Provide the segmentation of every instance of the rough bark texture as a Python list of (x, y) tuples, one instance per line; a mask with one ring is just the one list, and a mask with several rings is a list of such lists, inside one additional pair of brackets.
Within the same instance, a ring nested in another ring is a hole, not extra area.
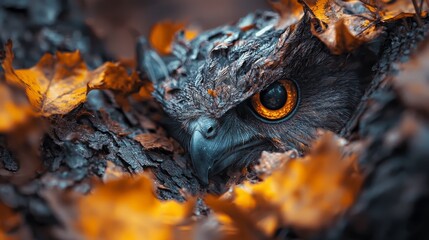
[[(23, 223), (16, 231), (23, 230), (28, 238), (41, 239), (59, 238), (53, 230), (62, 224), (46, 197), (47, 190), (71, 190), (85, 194), (91, 189), (92, 178), (102, 178), (109, 160), (124, 171), (131, 174), (146, 171), (153, 172), (159, 186), (158, 191), (160, 199), (171, 199), (184, 200), (181, 189), (195, 195), (204, 191), (192, 173), (185, 153), (172, 143), (175, 151), (159, 148), (147, 150), (133, 137), (145, 133), (155, 133), (166, 136), (159, 124), (163, 116), (157, 103), (150, 101), (141, 102), (133, 101), (127, 109), (108, 91), (94, 91), (88, 97), (87, 102), (67, 115), (44, 119), (41, 123), (49, 126), (35, 152), (36, 159), (29, 159), (31, 147), (27, 155), (15, 149), (26, 149), (10, 135), (0, 135), (0, 201), (23, 216)], [(350, 140), (361, 142), (365, 149), (360, 157), (360, 163), (367, 177), (362, 191), (356, 203), (336, 225), (320, 235), (319, 239), (421, 239), (429, 234), (424, 225), (429, 218), (429, 165), (427, 161), (429, 137), (428, 111), (407, 101), (397, 84), (398, 72), (407, 71), (397, 66), (410, 59), (419, 42), (425, 38), (428, 26), (418, 27), (411, 19), (406, 26), (401, 23), (391, 26), (394, 30), (387, 35), (380, 60), (373, 68), (377, 73), (355, 114), (341, 134)], [(17, 65), (29, 66), (26, 50), (30, 46), (40, 53), (61, 48), (61, 41), (51, 41), (52, 45), (46, 49), (37, 44), (30, 44), (18, 37), (14, 39), (21, 54), (17, 54)], [(96, 63), (103, 59), (103, 50), (88, 45), (87, 60)], [(53, 25), (41, 25), (25, 30), (37, 35), (60, 27), (63, 22)], [(22, 23), (21, 14), (27, 14), (5, 7), (9, 22)], [(27, 178), (13, 178), (9, 176), (24, 174), (32, 169), (36, 173)], [(74, 27), (85, 37), (86, 26)], [(288, 240), (291, 235), (280, 231), (278, 236)], [(93, 52), (98, 53), (95, 58), (90, 57)], [(90, 42), (98, 40), (90, 37)]]
[[(59, 222), (55, 212), (47, 201), (46, 192), (58, 190), (62, 191), (69, 190), (85, 194), (90, 190), (92, 181), (103, 177), (109, 161), (120, 167), (122, 172), (132, 174), (142, 172), (153, 172), (158, 184), (158, 196), (162, 199), (176, 199), (183, 202), (183, 189), (190, 194), (198, 194), (201, 190), (198, 182), (187, 165), (186, 157), (181, 148), (169, 139), (174, 151), (157, 148), (145, 149), (134, 137), (140, 134), (154, 134), (165, 137), (165, 132), (158, 122), (163, 118), (159, 105), (152, 100), (140, 102), (134, 101), (127, 107), (117, 104), (125, 102), (115, 98), (113, 93), (106, 91), (94, 91), (89, 94), (87, 102), (65, 116), (57, 116), (36, 122), (32, 129), (39, 138), (35, 145), (29, 142), (28, 132), (18, 130), (9, 134), (0, 135), (0, 202), (22, 214), (24, 220), (22, 225), (29, 238), (42, 239), (58, 238), (52, 231)], [(35, 16), (26, 1), (21, 7), (19, 3), (5, 2), (0, 11), (2, 17), (0, 37), (4, 41), (11, 38), (14, 43), (15, 60), (14, 65), (20, 68), (33, 66), (45, 52), (54, 52), (58, 50), (72, 51), (79, 48), (89, 66), (95, 67), (105, 61), (107, 55), (100, 40), (92, 34), (81, 18), (74, 16), (77, 6), (71, 1), (61, 3), (52, 2), (43, 6), (48, 13)]]

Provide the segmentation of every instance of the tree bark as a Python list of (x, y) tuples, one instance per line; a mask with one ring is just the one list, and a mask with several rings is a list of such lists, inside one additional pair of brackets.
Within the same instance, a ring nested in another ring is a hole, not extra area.
[[(88, 95), (88, 102), (66, 115), (42, 120), (47, 126), (36, 152), (36, 156), (22, 153), (26, 148), (18, 144), (12, 135), (0, 135), (0, 157), (1, 161), (0, 182), (0, 202), (18, 212), (24, 219), (18, 229), (34, 239), (51, 239), (57, 237), (51, 229), (61, 225), (59, 218), (44, 193), (53, 190), (70, 190), (84, 194), (89, 192), (94, 178), (104, 178), (109, 161), (119, 168), (124, 174), (134, 174), (148, 171), (153, 173), (157, 183), (159, 199), (169, 199), (184, 200), (183, 191), (196, 196), (205, 191), (192, 173), (187, 156), (174, 141), (170, 140), (160, 125), (163, 113), (153, 100), (141, 101), (130, 100), (129, 106), (120, 98), (107, 91), (95, 91)], [(383, 44), (379, 61), (374, 67), (375, 75), (355, 114), (340, 134), (353, 143), (360, 143), (364, 149), (359, 161), (361, 167), (367, 177), (363, 189), (355, 205), (332, 227), (320, 235), (320, 239), (366, 239), (370, 238), (389, 239), (418, 239), (429, 234), (422, 224), (429, 219), (429, 165), (427, 161), (429, 154), (429, 130), (428, 111), (407, 101), (404, 95), (398, 88), (397, 72), (406, 71), (409, 66), (401, 64), (417, 57), (419, 52), (413, 51), (426, 36), (428, 24), (418, 28), (414, 21), (406, 20), (407, 24), (397, 23), (387, 35)], [(169, 140), (173, 150), (161, 147), (145, 149), (135, 137), (140, 134), (155, 134)], [(27, 173), (32, 170), (31, 177), (18, 180), (9, 176)], [(97, 48), (99, 53), (93, 60), (105, 59), (104, 51)], [(94, 48), (85, 55), (88, 60), (94, 52)], [(27, 61), (18, 56), (18, 61)], [(33, 30), (33, 34), (44, 29)], [(82, 24), (80, 31), (86, 31)], [(36, 49), (42, 53), (46, 49)], [(92, 43), (98, 39), (92, 38)], [(429, 45), (425, 39), (424, 45)], [(50, 48), (57, 49), (58, 45)]]

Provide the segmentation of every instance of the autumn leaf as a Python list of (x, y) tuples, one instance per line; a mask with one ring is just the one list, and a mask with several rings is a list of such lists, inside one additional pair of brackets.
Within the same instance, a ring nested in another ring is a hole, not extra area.
[[(359, 38), (354, 35), (350, 31), (346, 24), (344, 19), (340, 19), (339, 21), (335, 23), (333, 27), (329, 27), (324, 31), (316, 36), (324, 42), (330, 49), (332, 53), (337, 54), (341, 54), (347, 52), (351, 52), (362, 44), (366, 42), (367, 40), (363, 38)], [(316, 32), (313, 26), (312, 31)]]
[(141, 79), (141, 86), (138, 92), (138, 93), (133, 94), (132, 97), (138, 101), (146, 101), (152, 99), (152, 93), (154, 90), (153, 84), (150, 80), (146, 79)]
[(75, 220), (75, 226), (86, 239), (102, 239), (106, 240), (127, 239), (131, 240), (136, 239), (175, 239), (175, 233), (180, 223), (188, 217), (193, 205), (193, 201), (183, 204), (177, 202), (172, 200), (163, 202), (155, 197), (152, 181), (144, 175), (120, 178), (109, 182), (103, 185), (96, 186), (93, 192), (88, 196), (82, 196), (77, 202), (78, 216)]
[(22, 97), (21, 96), (20, 92), (14, 91), (11, 86), (1, 81), (0, 82), (0, 132), (4, 132), (12, 130), (18, 126), (26, 122), (32, 114), (31, 108), (26, 98)]
[[(265, 216), (258, 216), (261, 218), (256, 219), (251, 216), (247, 210), (235, 204), (227, 199), (220, 199), (214, 196), (208, 195), (204, 199), (208, 206), (210, 206), (219, 223), (222, 223), (219, 227), (220, 232), (218, 238), (223, 240), (230, 239), (236, 239), (240, 238), (248, 240), (252, 240), (267, 239), (274, 230), (276, 219), (274, 221), (270, 221), (275, 217), (270, 210), (275, 210), (264, 208), (265, 212)], [(265, 233), (261, 225), (265, 224), (265, 227), (271, 229), (271, 233)], [(269, 206), (268, 203), (261, 207)]]
[(48, 53), (44, 55), (36, 65), (29, 69), (23, 69), (15, 70), (12, 65), (13, 59), (12, 45), (9, 41), (6, 46), (6, 57), (2, 64), (5, 73), (5, 77), (8, 82), (22, 87), (25, 91), (31, 105), (36, 113), (45, 116), (50, 116), (54, 114), (65, 114), (71, 111), (86, 100), (87, 93), (92, 89), (110, 89), (125, 92), (133, 90), (136, 87), (138, 79), (135, 74), (130, 77), (120, 65), (108, 62), (93, 71), (90, 71), (83, 60), (79, 51), (71, 52), (58, 52), (54, 55)]
[[(235, 206), (246, 213), (247, 218), (255, 220), (258, 228), (262, 230), (269, 235), (278, 227), (289, 225), (302, 229), (315, 230), (325, 227), (352, 205), (361, 187), (362, 179), (355, 168), (356, 155), (347, 155), (343, 154), (338, 143), (332, 134), (324, 134), (322, 138), (317, 141), (310, 152), (306, 157), (289, 160), (279, 169), (260, 183), (256, 184), (247, 183), (240, 187), (236, 187), (232, 193)], [(210, 200), (208, 206), (215, 207), (222, 203), (226, 199)], [(239, 218), (234, 221), (241, 221)]]
[(402, 18), (411, 17), (415, 16), (417, 14), (416, 10), (416, 6), (420, 13), (419, 16), (423, 17), (427, 16), (428, 7), (427, 2), (423, 1), (415, 1), (415, 6), (412, 0), (362, 0), (362, 2), (366, 3), (372, 11), (378, 14), (382, 18), (380, 19), (387, 22), (390, 21), (394, 21)]
[(116, 91), (125, 94), (136, 92), (140, 89), (141, 82), (137, 73), (138, 72), (133, 71), (130, 76), (125, 67), (118, 63), (108, 62), (101, 67), (95, 70), (92, 74), (100, 77), (95, 77), (88, 82), (89, 89), (107, 89)]
[(361, 45), (374, 39), (379, 36), (383, 29), (380, 23), (394, 21), (402, 18), (415, 16), (416, 14), (422, 17), (427, 16), (428, 6), (424, 1), (410, 0), (400, 0), (396, 1), (386, 0), (348, 0), (344, 1), (340, 0), (303, 0), (302, 2), (310, 11), (313, 18), (311, 22), (312, 29), (312, 33), (316, 36), (335, 54), (340, 54), (352, 51)]
[(327, 14), (328, 10), (331, 6), (334, 1), (330, 0), (306, 0), (304, 1), (303, 1), (307, 7), (311, 10), (312, 15), (321, 21), (326, 23), (330, 21), (331, 20), (329, 14)]
[(172, 141), (166, 137), (162, 136), (158, 134), (146, 133), (142, 134), (139, 134), (133, 138), (137, 141), (147, 150), (157, 149), (161, 149), (169, 152), (173, 152), (174, 151), (174, 147)]
[(181, 23), (175, 23), (171, 21), (163, 21), (155, 24), (152, 28), (149, 38), (149, 40), (152, 46), (157, 52), (165, 55), (171, 53), (172, 49), (172, 44), (174, 40), (176, 33), (181, 30), (184, 30), (185, 39), (191, 40), (197, 36), (198, 32), (195, 30), (185, 28), (185, 24)]
[(44, 55), (37, 65), (29, 69), (15, 70), (12, 66), (13, 56), (11, 43), (6, 46), (6, 58), (2, 65), (5, 71), (5, 76), (7, 81), (22, 86), (25, 90), (29, 100), (35, 111), (48, 116), (52, 114), (64, 114), (69, 112), (81, 103), (85, 101), (87, 92), (88, 72), (80, 56), (79, 52), (69, 53), (59, 53), (55, 56), (48, 54)]
[(382, 28), (377, 25), (376, 21), (378, 18), (377, 14), (370, 10), (368, 6), (358, 0), (345, 1), (335, 0), (323, 0), (319, 1), (315, 0), (306, 0), (304, 2), (312, 14), (313, 18), (311, 21), (311, 32), (317, 37), (330, 49), (333, 54), (340, 54), (352, 51), (364, 43), (375, 39), (381, 32)]
[(299, 0), (269, 0), (270, 5), (278, 12), (280, 16), (280, 20), (278, 26), (282, 28), (284, 28), (291, 25), (295, 23), (302, 18), (302, 17), (304, 13), (302, 5), (297, 1)]

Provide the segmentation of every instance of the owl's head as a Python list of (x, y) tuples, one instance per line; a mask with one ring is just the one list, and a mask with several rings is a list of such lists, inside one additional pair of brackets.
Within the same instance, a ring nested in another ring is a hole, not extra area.
[(362, 88), (359, 73), (360, 65), (348, 55), (332, 55), (324, 45), (311, 34), (308, 18), (304, 17), (300, 22), (283, 29), (277, 29), (278, 15), (271, 12), (260, 12), (244, 17), (235, 24), (218, 28), (202, 33), (195, 39), (189, 42), (179, 35), (174, 43), (172, 56), (162, 58), (149, 48), (144, 40), (140, 41), (138, 52), (142, 53), (139, 61), (142, 68), (155, 86), (154, 96), (159, 101), (170, 118), (169, 125), (170, 134), (178, 140), (189, 153), (196, 174), (203, 184), (207, 184), (210, 178), (229, 169), (241, 169), (259, 158), (262, 151), (281, 151), (293, 148), (304, 151), (319, 128), (338, 131), (350, 117), (361, 96)]

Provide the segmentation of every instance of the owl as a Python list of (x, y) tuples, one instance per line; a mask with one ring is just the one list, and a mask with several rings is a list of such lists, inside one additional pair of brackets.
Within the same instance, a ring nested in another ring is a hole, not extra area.
[(366, 62), (358, 61), (359, 57), (353, 54), (333, 55), (325, 45), (311, 34), (309, 16), (304, 16), (299, 22), (283, 28), (277, 27), (280, 18), (276, 13), (263, 11), (250, 14), (233, 24), (206, 31), (191, 41), (187, 41), (182, 34), (178, 34), (173, 44), (172, 54), (168, 56), (161, 56), (151, 49), (144, 38), (140, 39), (137, 49), (140, 69), (154, 84), (154, 95), (169, 117), (165, 121), (166, 129), (188, 152), (196, 175), (203, 185), (207, 185), (209, 180), (226, 173), (243, 169), (253, 163), (259, 158), (262, 151), (283, 151), (296, 148), (301, 153), (306, 151), (310, 142), (317, 135), (317, 128), (338, 132), (350, 117), (361, 97), (369, 74), (370, 57), (366, 56)]

